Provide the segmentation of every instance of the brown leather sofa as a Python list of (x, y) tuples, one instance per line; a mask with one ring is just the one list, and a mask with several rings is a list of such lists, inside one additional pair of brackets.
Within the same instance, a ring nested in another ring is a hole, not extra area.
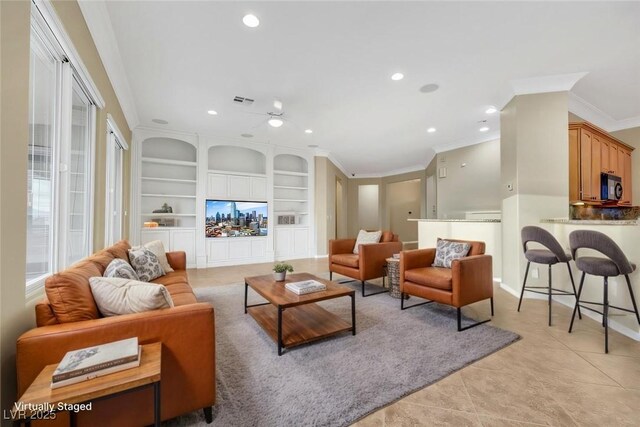
[[(413, 250), (400, 252), (400, 271), (401, 309), (409, 308), (434, 302), (440, 303), (456, 307), (457, 314), (458, 332), (490, 321), (490, 319), (472, 324), (463, 328), (461, 324), (461, 307), (481, 300), (490, 299), (492, 317), (494, 313), (493, 306), (493, 286), (492, 257), (485, 254), (485, 243), (478, 241), (446, 240), (469, 243), (471, 247), (467, 256), (458, 260), (453, 260), (451, 268), (432, 267), (436, 252), (435, 248)], [(413, 295), (429, 301), (404, 307), (405, 295)]]
[(395, 253), (399, 253), (402, 249), (402, 243), (398, 240), (398, 236), (389, 231), (384, 231), (382, 235), (380, 243), (359, 245), (359, 254), (352, 253), (357, 239), (335, 239), (329, 241), (329, 261), (330, 281), (334, 272), (361, 281), (363, 297), (374, 295), (389, 291), (385, 290), (365, 295), (365, 281), (376, 278), (383, 277), (383, 285), (384, 283), (384, 272), (385, 260), (390, 257)]
[[(165, 285), (176, 307), (140, 313), (104, 318), (100, 316), (89, 287), (89, 278), (102, 275), (109, 262), (117, 257), (128, 261), (127, 251), (130, 247), (127, 241), (122, 241), (77, 263), (68, 269), (48, 278), (45, 285), (47, 298), (36, 306), (37, 327), (23, 334), (17, 341), (17, 357), (18, 395), (21, 395), (45, 366), (58, 363), (67, 351), (136, 336), (141, 344), (162, 342), (161, 399), (161, 419), (165, 420), (203, 408), (208, 423), (212, 417), (212, 406), (215, 402), (215, 346), (214, 311), (210, 304), (197, 302), (188, 281), (185, 252), (169, 252), (166, 257), (174, 271), (153, 281)], [(140, 390), (93, 403), (91, 411), (78, 413), (78, 424), (88, 426), (139, 426), (153, 424), (153, 394), (151, 388)], [(60, 413), (56, 420), (41, 425), (69, 425), (68, 413)]]

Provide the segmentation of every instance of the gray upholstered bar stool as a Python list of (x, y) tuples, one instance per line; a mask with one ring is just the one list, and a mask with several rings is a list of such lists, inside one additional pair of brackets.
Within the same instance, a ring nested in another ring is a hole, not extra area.
[[(577, 267), (582, 273), (577, 299), (569, 329), (571, 334), (576, 311), (581, 307), (603, 315), (602, 325), (605, 329), (605, 353), (608, 353), (608, 315), (609, 307), (635, 314), (640, 325), (640, 317), (628, 274), (636, 270), (636, 265), (630, 262), (617, 244), (609, 237), (603, 233), (591, 230), (577, 230), (570, 233), (570, 245)], [(624, 274), (633, 307), (633, 310), (610, 305), (608, 299), (608, 278)], [(587, 301), (580, 301), (580, 296), (582, 292), (586, 273), (587, 274), (603, 277), (604, 290), (602, 303)], [(608, 258), (587, 256), (577, 258), (576, 255), (579, 248), (586, 248), (596, 250)], [(599, 305), (603, 307), (602, 312), (581, 304)]]
[[(525, 291), (546, 295), (548, 295), (548, 323), (551, 327), (552, 311), (552, 295), (572, 295), (577, 299), (576, 290), (571, 268), (569, 263), (572, 259), (571, 255), (565, 252), (559, 243), (552, 234), (542, 228), (535, 226), (525, 226), (521, 231), (521, 235), (524, 253), (527, 263), (524, 280), (522, 288), (517, 311), (519, 312), (521, 307), (523, 296)], [(551, 267), (558, 263), (566, 263), (573, 290), (573, 293), (562, 289), (552, 288), (552, 274)], [(535, 263), (548, 265), (548, 286), (526, 286), (527, 278), (531, 262)], [(528, 249), (528, 243), (536, 242), (548, 249)], [(578, 311), (580, 318), (582, 314)]]

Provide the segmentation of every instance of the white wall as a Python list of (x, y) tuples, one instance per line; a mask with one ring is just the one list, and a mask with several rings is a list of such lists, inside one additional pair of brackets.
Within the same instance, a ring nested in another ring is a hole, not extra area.
[(446, 177), (442, 178), (436, 172), (437, 186), (437, 218), (464, 218), (467, 211), (499, 211), (501, 207), (500, 186), (501, 167), (500, 152), (500, 139), (451, 150), (437, 154), (437, 172), (442, 168), (446, 168)]

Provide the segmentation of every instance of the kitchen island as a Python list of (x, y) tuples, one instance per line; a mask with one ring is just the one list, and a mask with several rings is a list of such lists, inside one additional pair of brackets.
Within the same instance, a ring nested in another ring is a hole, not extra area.
[(501, 242), (502, 236), (501, 219), (409, 219), (409, 221), (418, 221), (418, 248), (436, 248), (437, 238), (471, 240), (484, 241), (486, 245), (486, 254), (492, 255), (493, 263), (493, 272), (494, 278), (500, 278), (502, 269), (502, 246)]

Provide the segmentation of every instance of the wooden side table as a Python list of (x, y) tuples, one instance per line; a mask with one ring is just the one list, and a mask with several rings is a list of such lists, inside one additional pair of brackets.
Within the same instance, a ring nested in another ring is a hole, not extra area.
[[(161, 354), (162, 344), (158, 342), (141, 346), (142, 350), (140, 366), (99, 377), (89, 380), (55, 389), (51, 389), (50, 383), (57, 364), (47, 365), (40, 373), (17, 402), (27, 408), (35, 408), (42, 407), (47, 404), (54, 408), (54, 412), (60, 410), (59, 404), (73, 405), (78, 404), (83, 404), (113, 397), (117, 395), (147, 387), (154, 387), (154, 426), (160, 426), (161, 419), (160, 408)], [(14, 416), (14, 422), (18, 425), (22, 423), (29, 427), (32, 419), (37, 419), (40, 411), (27, 410), (23, 413), (19, 413)], [(77, 412), (70, 410), (70, 423), (72, 427), (77, 425)]]

